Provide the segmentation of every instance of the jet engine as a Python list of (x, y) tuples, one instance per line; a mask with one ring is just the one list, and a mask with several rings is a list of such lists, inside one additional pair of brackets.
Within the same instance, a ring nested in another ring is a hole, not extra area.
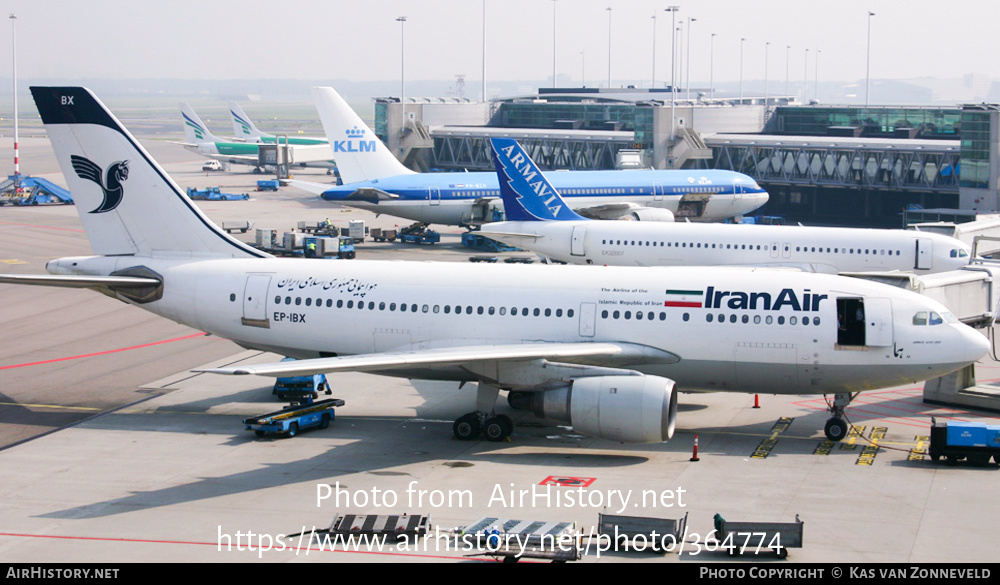
[(626, 220), (643, 221), (674, 222), (675, 220), (674, 214), (670, 210), (658, 208), (643, 207), (635, 210), (621, 218)]
[(623, 442), (648, 443), (667, 441), (673, 436), (676, 421), (677, 399), (674, 381), (658, 376), (599, 376), (574, 379), (567, 386), (531, 394), (531, 409), (540, 417), (572, 425), (575, 431), (585, 435)]

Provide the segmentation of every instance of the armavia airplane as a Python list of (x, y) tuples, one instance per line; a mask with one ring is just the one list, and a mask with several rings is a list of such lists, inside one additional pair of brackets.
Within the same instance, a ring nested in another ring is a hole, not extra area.
[(570, 424), (581, 434), (623, 442), (661, 442), (673, 436), (678, 389), (805, 394), (837, 393), (826, 434), (841, 438), (847, 429), (842, 413), (852, 393), (919, 381), (952, 372), (984, 356), (989, 348), (984, 336), (955, 320), (939, 302), (886, 285), (838, 276), (774, 270), (501, 265), (442, 262), (328, 261), (274, 258), (230, 237), (209, 220), (94, 95), (80, 87), (35, 87), (31, 90), (95, 255), (56, 259), (47, 263), (48, 276), (3, 275), (0, 282), (89, 288), (183, 324), (235, 341), (241, 345), (299, 358), (295, 361), (208, 370), (215, 373), (278, 376), (360, 371), (403, 377), (478, 383), (475, 410), (458, 418), (452, 426), (457, 438), (501, 440), (513, 430), (511, 418), (494, 410), (499, 391), (511, 392), (545, 418)]
[[(422, 222), (450, 225), (477, 226), (493, 220), (493, 209), (500, 207), (499, 187), (495, 172), (456, 172), (416, 173), (403, 166), (332, 87), (313, 88), (314, 98), (343, 183), (339, 186), (295, 180), (290, 183), (335, 203)], [(593, 218), (668, 221), (681, 217), (695, 221), (716, 221), (751, 212), (766, 203), (768, 195), (751, 177), (736, 172), (716, 170), (613, 170), (609, 171), (559, 171), (549, 173), (549, 179), (579, 213)]]
[(905, 230), (733, 224), (591, 221), (573, 212), (517, 142), (511, 139), (492, 139), (494, 160), (501, 177), (501, 191), (509, 221), (497, 222), (482, 226), (481, 235), (566, 263), (625, 266), (740, 265), (792, 267), (812, 272), (837, 273), (888, 271), (932, 273), (959, 269), (969, 263), (971, 248), (957, 239), (934, 233)]

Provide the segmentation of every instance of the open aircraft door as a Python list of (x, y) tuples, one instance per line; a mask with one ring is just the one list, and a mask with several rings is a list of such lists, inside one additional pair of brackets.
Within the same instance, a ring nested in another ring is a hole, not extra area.
[(571, 255), (576, 256), (585, 256), (586, 252), (585, 247), (586, 226), (574, 226), (571, 236)]
[(893, 345), (893, 326), (891, 301), (887, 298), (864, 298), (865, 332), (865, 346), (885, 347)]
[(242, 324), (255, 327), (269, 328), (269, 321), (267, 317), (267, 293), (271, 276), (266, 274), (250, 274), (247, 278), (244, 295)]
[(933, 268), (933, 246), (932, 241), (928, 238), (917, 238), (915, 246), (916, 245), (915, 269), (919, 269), (928, 270)]
[(439, 205), (441, 201), (441, 195), (440, 188), (436, 187), (428, 187), (428, 198), (430, 205)]

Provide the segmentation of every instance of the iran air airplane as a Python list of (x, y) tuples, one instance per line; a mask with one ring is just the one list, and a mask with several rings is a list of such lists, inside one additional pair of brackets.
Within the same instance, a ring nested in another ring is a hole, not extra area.
[[(313, 88), (314, 97), (343, 184), (338, 186), (294, 180), (291, 184), (331, 202), (426, 223), (474, 227), (493, 220), (494, 211), (501, 208), (499, 187), (495, 172), (450, 172), (416, 173), (402, 165), (333, 88)], [(603, 219), (624, 218), (653, 221), (673, 221), (676, 216), (698, 221), (716, 221), (751, 212), (767, 202), (768, 194), (749, 176), (729, 171), (713, 170), (612, 170), (608, 171), (561, 171), (549, 173), (550, 181), (564, 194), (570, 206), (585, 216)]]
[(95, 255), (51, 260), (41, 276), (4, 275), (0, 282), (88, 288), (175, 321), (254, 348), (296, 358), (292, 361), (204, 370), (213, 373), (283, 376), (359, 371), (409, 378), (478, 383), (475, 409), (457, 418), (452, 428), (458, 438), (500, 440), (512, 433), (512, 419), (494, 410), (499, 391), (508, 391), (511, 403), (527, 403), (539, 416), (572, 425), (576, 432), (619, 442), (663, 442), (674, 434), (678, 390), (837, 395), (826, 434), (839, 439), (847, 430), (842, 414), (853, 393), (911, 383), (952, 372), (986, 355), (987, 338), (953, 318), (942, 305), (924, 296), (882, 284), (838, 276), (783, 270), (724, 268), (645, 268), (387, 261), (330, 261), (273, 257), (236, 240), (212, 223), (93, 94), (80, 87), (31, 87), (31, 91)]
[[(252, 143), (276, 144), (279, 138), (275, 135), (261, 131), (239, 105), (235, 102), (230, 102), (229, 105), (234, 131), (235, 140)], [(281, 142), (293, 145), (329, 145), (328, 141), (324, 138), (318, 138), (295, 136), (281, 137)]]
[[(259, 172), (260, 166), (259, 143), (221, 139), (211, 132), (192, 108), (186, 103), (181, 103), (181, 111), (186, 142), (179, 143), (187, 149), (200, 155), (227, 163), (254, 166), (255, 172)], [(315, 167), (331, 169), (336, 167), (328, 144), (297, 144), (288, 139), (290, 166)]]
[(925, 274), (959, 269), (969, 263), (971, 248), (957, 239), (939, 234), (905, 230), (731, 224), (592, 221), (575, 213), (514, 139), (492, 139), (494, 161), (501, 178), (500, 185), (508, 220), (484, 225), (480, 232), (484, 236), (564, 263), (627, 266), (717, 266), (722, 265), (781, 266), (831, 274), (880, 271), (900, 271)]

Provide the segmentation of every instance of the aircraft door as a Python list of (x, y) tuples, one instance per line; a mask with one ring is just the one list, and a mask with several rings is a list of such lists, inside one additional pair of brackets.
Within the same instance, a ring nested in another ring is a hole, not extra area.
[(933, 268), (933, 252), (932, 241), (928, 238), (918, 238), (916, 241), (916, 248), (915, 269), (919, 269), (928, 270)]
[(780, 249), (779, 251), (780, 244), (777, 242), (771, 242), (770, 256), (776, 259), (779, 257)]
[(864, 298), (865, 327), (865, 345), (870, 346), (884, 347), (893, 345), (893, 326), (891, 301), (887, 298)]
[(269, 321), (267, 317), (267, 293), (271, 276), (266, 274), (252, 274), (247, 277), (244, 294), (242, 324), (255, 327), (269, 328)]
[(436, 187), (428, 187), (428, 199), (431, 205), (439, 205), (441, 201), (441, 195), (440, 188)]
[(574, 226), (571, 237), (571, 255), (576, 256), (585, 256), (586, 254), (585, 244), (586, 226)]
[(596, 327), (596, 303), (582, 303), (580, 307), (580, 314), (579, 335), (585, 337), (592, 337), (595, 335)]
[(664, 196), (663, 191), (663, 185), (655, 183), (653, 185), (653, 196), (654, 194), (653, 201), (662, 201)]
[(782, 258), (787, 259), (791, 258), (791, 246), (789, 242), (782, 243)]

